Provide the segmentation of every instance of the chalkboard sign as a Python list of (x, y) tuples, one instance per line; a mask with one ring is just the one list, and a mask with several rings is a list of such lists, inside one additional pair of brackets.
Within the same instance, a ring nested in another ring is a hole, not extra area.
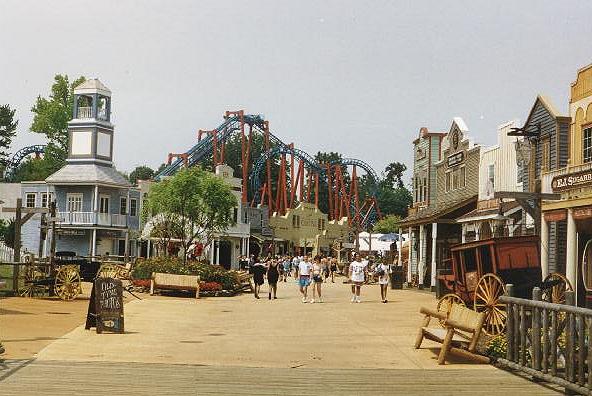
[(90, 329), (92, 327), (96, 327), (97, 333), (107, 332), (118, 333), (124, 333), (123, 291), (121, 280), (113, 278), (97, 278), (93, 285), (87, 316), (86, 329)]

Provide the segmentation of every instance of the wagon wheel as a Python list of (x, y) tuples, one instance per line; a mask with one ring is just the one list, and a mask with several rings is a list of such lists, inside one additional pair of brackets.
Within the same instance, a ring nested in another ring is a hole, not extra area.
[(552, 273), (547, 276), (544, 280), (544, 282), (551, 282), (556, 283), (551, 287), (544, 290), (542, 297), (544, 301), (550, 302), (558, 304), (565, 304), (566, 299), (565, 294), (566, 291), (573, 291), (573, 288), (569, 280), (563, 275), (559, 273)]
[(499, 297), (505, 294), (505, 287), (501, 279), (497, 276), (493, 274), (487, 274), (480, 278), (474, 293), (474, 309), (478, 312), (485, 312), (484, 331), (489, 335), (498, 335), (504, 330), (507, 316), (505, 304), (499, 302)]
[(19, 295), (22, 297), (35, 297), (40, 295), (44, 293), (45, 287), (38, 283), (43, 277), (42, 273), (38, 269), (35, 265), (27, 266), (24, 276), (24, 286), (19, 289)]
[[(447, 317), (453, 304), (460, 304), (466, 306), (463, 300), (457, 295), (453, 293), (449, 293), (440, 298), (437, 305), (437, 311), (442, 312), (446, 312)], [(439, 319), (439, 322), (442, 327), (445, 327), (445, 320)]]
[(54, 286), (54, 292), (63, 300), (72, 300), (82, 292), (81, 280), (78, 268), (70, 265), (66, 265), (59, 268), (56, 275)]

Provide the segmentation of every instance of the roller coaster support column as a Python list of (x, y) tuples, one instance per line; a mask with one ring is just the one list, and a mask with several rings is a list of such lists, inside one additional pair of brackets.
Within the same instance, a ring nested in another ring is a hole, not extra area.
[(248, 180), (249, 164), (250, 150), (250, 146), (252, 135), (252, 126), (250, 125), (248, 142), (245, 133), (244, 110), (237, 111), (226, 111), (225, 116), (228, 117), (232, 115), (238, 116), (240, 124), (241, 138), (241, 151), (242, 173), (242, 204), (248, 204), (247, 196)]
[(331, 166), (330, 164), (326, 164), (327, 172), (327, 176), (328, 194), (329, 212), (328, 216), (329, 220), (331, 220), (335, 219), (334, 213), (333, 202), (333, 187), (332, 185), (333, 183), (331, 171)]
[(319, 173), (315, 173), (315, 205), (318, 209), (319, 201)]
[(299, 195), (299, 200), (302, 201), (303, 183), (302, 184), (304, 169), (304, 163), (300, 159), (297, 173), (295, 179), (292, 173), (290, 193), (289, 207), (292, 208), (294, 204), (295, 197), (298, 187), (300, 188)]
[(290, 198), (289, 207), (292, 209), (294, 192), (293, 187), (296, 183), (294, 182), (295, 180), (294, 175), (295, 177), (294, 166), (294, 154), (293, 149), (294, 151), (294, 143), (290, 143), (289, 147), (292, 151), (292, 152), (290, 156), (290, 181), (291, 185), (290, 192)]
[(176, 158), (181, 158), (183, 161), (185, 167), (189, 166), (188, 165), (188, 157), (187, 153), (169, 153), (168, 158), (168, 165), (171, 165), (173, 159)]
[(214, 168), (218, 165), (224, 163), (225, 142), (221, 142), (220, 148), (219, 146), (218, 137), (218, 129), (210, 130), (204, 130), (200, 129), (198, 132), (198, 141), (201, 141), (202, 134), (208, 134), (212, 136), (213, 144), (213, 154), (212, 156)]
[(353, 191), (354, 201), (354, 206), (356, 213), (360, 211), (359, 202), (358, 180), (356, 169), (356, 165), (354, 165), (352, 171), (351, 181), (350, 188), (350, 197)]
[[(267, 193), (268, 202), (268, 206), (270, 213), (273, 213), (272, 191), (271, 174), (271, 165), (269, 157), (266, 161), (267, 180), (266, 185), (268, 190)], [(264, 143), (266, 152), (269, 152), (270, 148), (269, 131), (269, 122), (264, 120)], [(261, 202), (264, 206), (265, 202), (262, 198)]]

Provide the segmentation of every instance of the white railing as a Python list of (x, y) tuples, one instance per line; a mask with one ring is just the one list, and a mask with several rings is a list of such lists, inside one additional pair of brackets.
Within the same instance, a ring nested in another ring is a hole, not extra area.
[(58, 223), (72, 225), (95, 225), (108, 226), (125, 227), (127, 224), (127, 216), (125, 215), (104, 213), (86, 212), (61, 212), (57, 214), (58, 219)]
[(7, 246), (4, 242), (0, 241), (0, 261), (3, 262), (12, 262), (14, 257), (14, 249)]
[(77, 118), (80, 119), (89, 119), (93, 118), (92, 115), (92, 108), (90, 107), (79, 107), (78, 110), (78, 114)]
[(591, 170), (592, 168), (592, 163), (587, 163), (579, 165), (571, 166), (567, 166), (563, 168), (543, 173), (541, 177), (541, 192), (546, 193), (553, 193), (552, 188), (552, 181), (555, 177), (577, 172)]

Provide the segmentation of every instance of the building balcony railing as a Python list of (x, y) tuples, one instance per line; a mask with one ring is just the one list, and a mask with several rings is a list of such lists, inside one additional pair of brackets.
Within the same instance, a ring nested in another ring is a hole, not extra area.
[(592, 162), (578, 165), (571, 166), (567, 166), (563, 168), (542, 173), (541, 180), (541, 192), (546, 193), (553, 193), (552, 186), (552, 181), (555, 177), (578, 172), (592, 170)]
[(102, 226), (125, 227), (127, 226), (127, 216), (119, 214), (100, 213), (90, 212), (61, 212), (57, 214), (58, 224), (63, 225), (86, 225), (90, 226), (95, 225)]
[[(78, 107), (78, 111), (77, 118), (80, 119), (92, 119), (94, 118), (92, 114), (92, 107)], [(98, 114), (97, 118), (100, 120), (107, 121), (107, 115), (105, 109), (98, 109)]]

